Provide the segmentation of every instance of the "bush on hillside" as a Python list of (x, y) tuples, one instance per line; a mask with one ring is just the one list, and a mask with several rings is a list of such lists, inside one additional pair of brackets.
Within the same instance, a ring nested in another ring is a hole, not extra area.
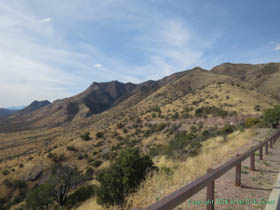
[(279, 125), (280, 117), (280, 105), (278, 105), (266, 110), (265, 109), (263, 117), (264, 121), (267, 125), (268, 126), (274, 128), (275, 128)]
[(99, 132), (97, 132), (96, 135), (97, 138), (103, 138), (104, 137), (104, 133), (101, 131)]
[(99, 167), (103, 162), (102, 160), (96, 160), (91, 164), (95, 167)]
[(83, 186), (81, 187), (73, 193), (69, 195), (66, 201), (66, 205), (68, 209), (72, 208), (78, 204), (79, 204), (94, 196), (95, 192), (95, 188), (97, 188), (93, 185), (86, 185), (88, 186)]
[(6, 202), (6, 200), (4, 198), (0, 198), (0, 208), (1, 210), (5, 210), (6, 208), (4, 206)]
[(100, 185), (97, 189), (98, 203), (105, 206), (116, 204), (122, 205), (124, 201), (127, 194), (134, 192), (146, 175), (149, 170), (154, 168), (152, 160), (147, 156), (141, 156), (139, 150), (134, 148), (130, 148), (120, 153), (120, 154), (112, 164), (109, 168), (105, 169), (97, 175), (97, 179), (100, 183)]
[(78, 152), (78, 149), (76, 147), (72, 146), (67, 146), (67, 150), (69, 151)]
[(168, 144), (169, 145), (161, 145), (158, 149), (160, 154), (165, 155), (170, 157), (181, 158), (190, 155), (190, 156), (194, 155), (198, 153), (201, 146), (201, 145), (197, 136), (192, 133), (187, 134), (186, 132), (179, 132), (174, 139), (171, 140)]
[(232, 125), (228, 125), (230, 124), (226, 125), (221, 129), (219, 130), (219, 134), (223, 136), (225, 136), (235, 131), (236, 130), (236, 126)]
[(88, 141), (90, 140), (90, 134), (91, 133), (87, 132), (85, 133), (80, 136), (83, 140)]
[(214, 116), (225, 117), (229, 115), (230, 114), (229, 112), (222, 109), (218, 108), (214, 106), (205, 106), (207, 107), (202, 107), (195, 110), (195, 116), (200, 117), (205, 117), (209, 114), (212, 114)]
[(245, 127), (248, 128), (254, 127), (256, 125), (260, 122), (260, 120), (255, 118), (247, 118), (245, 121)]
[(26, 205), (27, 209), (37, 210), (42, 209), (49, 209), (49, 206), (53, 203), (52, 196), (52, 187), (49, 185), (45, 184), (41, 184), (41, 185), (34, 187), (27, 195), (26, 201)]

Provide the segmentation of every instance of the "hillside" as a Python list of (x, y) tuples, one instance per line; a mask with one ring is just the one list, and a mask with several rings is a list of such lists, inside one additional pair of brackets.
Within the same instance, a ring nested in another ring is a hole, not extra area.
[(115, 81), (104, 83), (98, 83), (94, 82), (87, 90), (75, 96), (69, 98), (58, 100), (47, 106), (37, 110), (37, 108), (30, 112), (27, 107), (16, 115), (10, 118), (1, 124), (0, 119), (0, 132), (49, 127), (53, 127), (65, 124), (71, 122), (77, 122), (79, 125), (81, 121), (85, 121), (92, 119), (96, 120), (96, 114), (101, 113), (120, 104), (120, 110), (124, 110), (129, 107), (133, 107), (145, 99), (145, 102), (141, 104), (141, 109), (145, 109), (150, 108), (156, 104), (159, 106), (169, 103), (174, 100), (196, 90), (204, 87), (210, 84), (217, 83), (235, 84), (246, 89), (257, 90), (266, 95), (268, 94), (278, 100), (280, 99), (278, 82), (280, 79), (280, 64), (275, 63), (251, 65), (253, 64), (236, 64), (226, 63), (217, 66), (208, 71), (198, 67), (193, 69), (173, 74), (157, 81), (148, 81), (140, 84), (124, 83)]
[(214, 73), (222, 75), (227, 75), (249, 83), (251, 88), (255, 88), (264, 93), (268, 93), (276, 97), (279, 101), (280, 97), (280, 91), (279, 87), (280, 75), (280, 63), (273, 63), (253, 65), (247, 64), (236, 64), (226, 63), (215, 67), (210, 71)]
[[(49, 175), (50, 167), (56, 163), (72, 163), (84, 174), (90, 168), (94, 170), (92, 183), (96, 183), (96, 175), (98, 171), (109, 166), (111, 160), (115, 158), (122, 150), (128, 147), (139, 147), (142, 153), (150, 155), (158, 166), (168, 166), (162, 162), (172, 163), (176, 171), (175, 165), (185, 164), (192, 148), (175, 153), (169, 149), (178, 136), (189, 134), (193, 135), (198, 143), (211, 137), (214, 145), (218, 137), (210, 135), (217, 135), (229, 126), (236, 130), (246, 119), (259, 119), (262, 115), (264, 110), (279, 104), (278, 92), (280, 83), (275, 82), (279, 75), (279, 64), (260, 64), (256, 65), (244, 64), (231, 64), (227, 63), (218, 66), (209, 71), (199, 67), (173, 74), (157, 81), (148, 81), (140, 84), (126, 83), (115, 81), (103, 83), (94, 83), (85, 91), (72, 97), (54, 101), (51, 105), (48, 101), (34, 102), (29, 106), (15, 114), (0, 120), (0, 185), (7, 179), (12, 180), (25, 180), (29, 188), (38, 183), (42, 183)], [(15, 197), (19, 193), (2, 184), (0, 192), (0, 197)], [(236, 131), (230, 139), (238, 139), (238, 145), (246, 145), (248, 141), (242, 141), (237, 135), (254, 137), (254, 129), (241, 134)], [(88, 131), (88, 138), (83, 138)], [(33, 179), (33, 173), (38, 175)], [(192, 142), (195, 146), (197, 142)]]
[(16, 113), (16, 110), (12, 110), (3, 108), (0, 108), (0, 117), (6, 117), (14, 113), (15, 111)]
[[(81, 93), (75, 96), (68, 98), (60, 100), (56, 100), (51, 105), (48, 101), (38, 102), (34, 102), (30, 105), (22, 110), (16, 115), (10, 117), (3, 122), (0, 131), (1, 132), (9, 131), (8, 132), (27, 129), (32, 129), (44, 127), (53, 127), (69, 122), (78, 118), (85, 118), (93, 114), (99, 113), (111, 107), (128, 94), (137, 86), (131, 83), (124, 84), (117, 81), (112, 82), (104, 83), (93, 83), (88, 89)], [(1, 120), (0, 123), (1, 126)]]

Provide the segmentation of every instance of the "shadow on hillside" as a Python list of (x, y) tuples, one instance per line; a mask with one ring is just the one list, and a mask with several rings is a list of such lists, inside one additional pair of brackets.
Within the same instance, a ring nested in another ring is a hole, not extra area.
[(271, 173), (280, 173), (280, 171), (264, 170), (255, 169), (257, 170), (254, 170), (258, 172)]
[(272, 160), (268, 160), (271, 162), (280, 162), (280, 161)]
[(255, 190), (270, 191), (272, 191), (272, 188), (262, 188), (252, 187), (244, 185), (241, 185), (242, 188), (250, 189)]
[(271, 155), (280, 156), (280, 154), (273, 153), (269, 153), (269, 155)]

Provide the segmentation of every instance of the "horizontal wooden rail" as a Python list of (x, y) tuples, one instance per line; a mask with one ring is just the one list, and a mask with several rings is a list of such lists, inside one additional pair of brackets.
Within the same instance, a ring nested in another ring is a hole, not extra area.
[[(260, 158), (263, 159), (262, 150), (263, 146), (265, 146), (265, 154), (269, 153), (268, 152), (268, 143), (271, 147), (280, 136), (280, 129), (276, 133), (269, 138), (255, 146), (252, 146), (249, 150), (242, 154), (238, 154), (235, 158), (233, 158), (215, 169), (208, 170), (206, 175), (200, 177), (191, 183), (186, 185), (174, 192), (162, 198), (162, 199), (146, 208), (144, 210), (169, 210), (174, 208), (185, 201), (192, 196), (201, 190), (206, 187), (208, 188), (207, 193), (207, 199), (213, 200), (213, 196), (211, 192), (213, 192), (214, 188), (214, 183), (216, 179), (220, 177), (234, 167), (236, 167), (236, 179), (235, 183), (237, 187), (241, 185), (241, 162), (250, 156), (251, 157), (250, 164), (250, 169), (253, 170), (255, 169), (255, 152), (259, 150), (261, 153)], [(206, 209), (214, 209), (214, 205), (210, 207), (206, 205)], [(133, 210), (140, 210), (138, 207)]]

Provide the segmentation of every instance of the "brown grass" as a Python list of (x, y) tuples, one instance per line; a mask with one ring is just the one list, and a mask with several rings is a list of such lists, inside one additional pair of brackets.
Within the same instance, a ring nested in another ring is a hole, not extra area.
[[(230, 159), (234, 154), (237, 151), (241, 148), (243, 148), (251, 142), (253, 137), (257, 135), (257, 132), (253, 129), (249, 129), (243, 132), (237, 131), (228, 136), (227, 141), (226, 141), (221, 137), (215, 137), (203, 142), (203, 148), (200, 154), (184, 161), (175, 160), (171, 160), (165, 157), (156, 157), (154, 160), (155, 164), (160, 167), (166, 167), (171, 168), (174, 172), (173, 176), (168, 176), (162, 173), (150, 174), (142, 184), (137, 192), (128, 196), (125, 209), (137, 208), (144, 208), (178, 189), (184, 185), (189, 183), (200, 176), (206, 173), (207, 169), (221, 163), (226, 160)], [(103, 209), (97, 204), (95, 199), (91, 199), (85, 203), (76, 210)], [(116, 206), (110, 209), (114, 210), (120, 209)], [(267, 129), (267, 136), (271, 130)]]
[(138, 191), (128, 197), (128, 204), (132, 207), (145, 207), (148, 205), (157, 201), (163, 197), (169, 194), (198, 177), (206, 173), (207, 169), (230, 158), (239, 148), (249, 143), (251, 138), (255, 136), (255, 131), (251, 129), (241, 133), (238, 131), (234, 133), (229, 136), (227, 141), (223, 143), (223, 139), (220, 137), (210, 139), (203, 143), (203, 149), (201, 153), (195, 157), (189, 158), (185, 161), (175, 161), (173, 162), (167, 161), (165, 165), (163, 161), (159, 161), (159, 165), (163, 166), (164, 165), (173, 169), (174, 171), (174, 175), (169, 177), (163, 174), (159, 173), (148, 177), (144, 183), (142, 183)]

